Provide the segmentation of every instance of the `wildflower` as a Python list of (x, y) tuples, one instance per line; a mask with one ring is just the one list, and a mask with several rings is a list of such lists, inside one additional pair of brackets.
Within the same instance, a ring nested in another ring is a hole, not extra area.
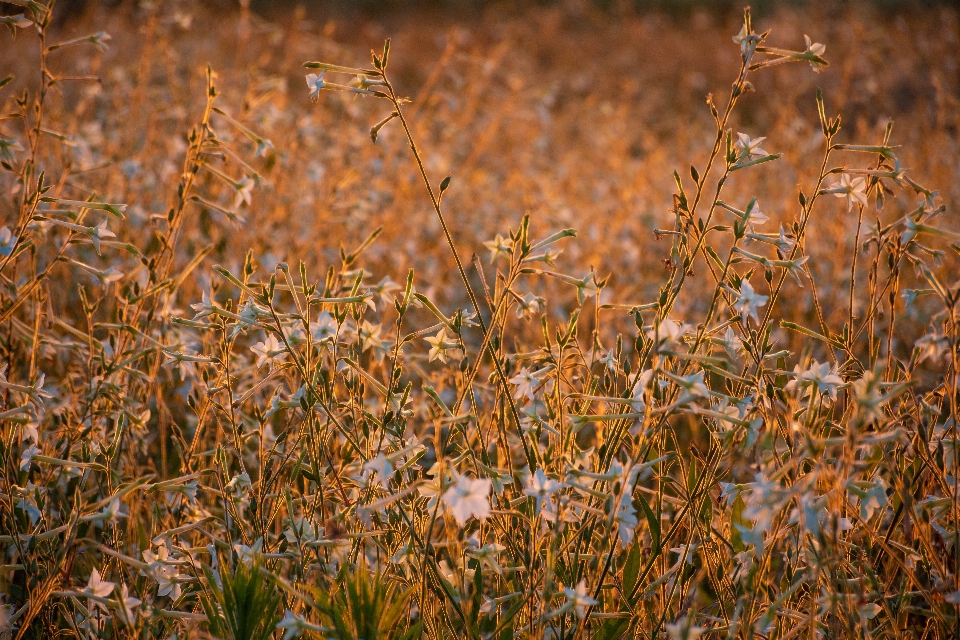
[(394, 300), (391, 292), (401, 288), (400, 286), (391, 280), (389, 276), (385, 276), (375, 285), (369, 288), (370, 293), (379, 296), (381, 301), (386, 305), (390, 305)]
[(514, 243), (512, 239), (505, 239), (498, 233), (494, 240), (483, 242), (484, 246), (490, 251), (490, 263), (492, 263), (498, 258), (503, 257), (509, 260), (512, 254)]
[(646, 337), (651, 340), (656, 340), (660, 346), (668, 346), (681, 340), (686, 333), (690, 330), (690, 326), (685, 324), (679, 323), (669, 319), (662, 319), (655, 328), (648, 331)]
[(234, 185), (236, 192), (233, 208), (236, 209), (245, 204), (249, 206), (252, 202), (252, 191), (255, 184), (253, 180), (244, 174), (241, 180)]
[(128, 516), (120, 511), (122, 504), (119, 498), (113, 498), (103, 509), (99, 514), (96, 514), (95, 518), (97, 521), (115, 523), (121, 518), (127, 517)]
[(302, 618), (293, 613), (291, 610), (287, 609), (284, 618), (277, 623), (276, 628), (284, 631), (283, 635), (281, 640), (291, 640), (301, 637), (305, 631), (312, 630), (313, 626), (308, 623)]
[(617, 361), (616, 356), (613, 349), (609, 349), (604, 356), (599, 359), (599, 362), (604, 364), (607, 370), (611, 372), (616, 372), (619, 366), (619, 362)]
[(393, 468), (389, 459), (382, 453), (364, 463), (363, 468), (363, 480), (369, 480), (372, 474), (376, 474), (378, 483), (386, 488), (386, 485), (393, 473)]
[(741, 53), (744, 59), (747, 59), (748, 55), (752, 54), (755, 46), (760, 43), (760, 37), (756, 34), (748, 31), (746, 23), (744, 23), (739, 33), (732, 38), (733, 42), (739, 44), (741, 48)]
[(380, 324), (374, 325), (368, 321), (364, 320), (359, 328), (359, 334), (362, 350), (366, 351), (371, 348), (378, 349), (383, 349), (383, 343), (380, 336), (381, 328)]
[(325, 69), (318, 74), (306, 74), (306, 82), (310, 92), (310, 98), (315, 104), (319, 98), (319, 93), (326, 85), (323, 78), (327, 70)]
[(20, 471), (29, 469), (35, 456), (42, 454), (41, 449), (35, 444), (33, 444), (21, 453)]
[(498, 561), (499, 555), (507, 548), (497, 543), (491, 543), (478, 548), (470, 549), (466, 549), (466, 554), (477, 559), (481, 564), (485, 565), (499, 575), (502, 575), (503, 570)]
[[(83, 590), (84, 593), (98, 598), (105, 598), (109, 596), (115, 587), (115, 583), (103, 580), (98, 570), (95, 567), (91, 572), (87, 585)], [(108, 608), (102, 603), (91, 598), (88, 605), (88, 610), (92, 612), (95, 607), (102, 608), (105, 612)]]
[(434, 337), (428, 337), (424, 339), (432, 346), (429, 352), (429, 361), (431, 362), (438, 358), (442, 362), (447, 362), (447, 351), (456, 351), (460, 349), (460, 345), (457, 341), (449, 339), (454, 336), (448, 336), (446, 327), (444, 325)]
[(108, 229), (107, 226), (108, 220), (105, 218), (101, 223), (91, 229), (91, 240), (98, 255), (101, 253), (101, 247), (100, 242), (107, 238), (116, 237), (116, 234)]
[(196, 320), (212, 315), (218, 310), (217, 306), (212, 302), (210, 294), (206, 291), (202, 293), (202, 300), (198, 303), (193, 303), (189, 306), (196, 312), (193, 319)]
[(0, 228), (0, 256), (7, 256), (11, 255), (17, 244), (18, 238), (14, 236), (8, 227), (6, 226)]
[(836, 370), (831, 370), (828, 363), (820, 363), (815, 360), (806, 370), (801, 370), (800, 365), (794, 368), (795, 379), (787, 383), (784, 390), (791, 392), (811, 386), (816, 386), (818, 393), (828, 395), (831, 400), (836, 400), (837, 388), (844, 382), (837, 374)]
[(832, 185), (824, 193), (832, 193), (837, 197), (846, 199), (848, 211), (852, 209), (854, 203), (864, 206), (867, 206), (866, 181), (864, 177), (858, 177), (852, 178), (847, 174), (842, 174), (840, 180)]
[(746, 134), (742, 133), (738, 133), (738, 139), (736, 146), (739, 151), (739, 159), (743, 160), (747, 160), (755, 156), (765, 156), (769, 154), (758, 146), (767, 138), (763, 137), (752, 139)]
[(742, 322), (746, 327), (748, 316), (753, 318), (754, 321), (759, 323), (759, 319), (757, 315), (757, 309), (766, 304), (769, 298), (765, 295), (757, 294), (748, 280), (744, 279), (741, 283), (738, 299), (734, 302), (733, 307), (734, 311), (740, 313)]
[(702, 371), (683, 377), (672, 377), (677, 384), (681, 387), (681, 395), (676, 402), (683, 403), (688, 402), (697, 397), (709, 398), (710, 393), (704, 381), (704, 372)]
[(938, 362), (942, 357), (950, 348), (950, 338), (944, 334), (937, 331), (933, 331), (918, 339), (914, 344), (915, 348), (919, 350), (918, 363), (928, 358)]
[(516, 375), (509, 379), (509, 382), (517, 387), (513, 395), (514, 399), (520, 399), (526, 397), (530, 400), (535, 400), (535, 391), (541, 382), (538, 376), (541, 372), (532, 372), (524, 366)]
[(127, 585), (125, 583), (121, 585), (120, 600), (122, 607), (119, 609), (123, 615), (126, 622), (131, 625), (135, 624), (136, 616), (134, 609), (143, 602), (139, 599), (130, 595)]
[(173, 601), (178, 600), (182, 592), (180, 581), (184, 579), (178, 572), (175, 567), (167, 566), (160, 566), (153, 570), (153, 576), (158, 585), (158, 590), (157, 595), (160, 597), (167, 596)]
[(443, 493), (442, 499), (449, 509), (459, 525), (463, 526), (471, 517), (475, 517), (482, 521), (488, 517), (490, 511), (489, 496), (491, 488), (491, 479), (478, 479), (474, 480), (466, 476), (458, 475), (456, 479), (456, 484)]
[(257, 539), (257, 540), (252, 547), (241, 543), (236, 543), (233, 545), (233, 549), (236, 554), (238, 561), (244, 564), (249, 565), (253, 564), (262, 553), (263, 537)]
[(722, 344), (727, 353), (731, 358), (735, 358), (744, 351), (742, 340), (735, 334), (731, 327), (728, 326), (722, 338)]
[(526, 489), (525, 487), (522, 494), (535, 498), (535, 514), (539, 515), (541, 508), (550, 501), (551, 496), (563, 486), (561, 483), (548, 477), (542, 469), (538, 469), (535, 473), (528, 476)]
[(564, 594), (566, 601), (564, 609), (568, 610), (573, 608), (577, 616), (581, 620), (585, 618), (587, 608), (598, 604), (596, 600), (589, 596), (585, 580), (581, 580), (575, 588), (565, 587)]
[(631, 406), (635, 412), (643, 412), (646, 408), (646, 401), (647, 389), (653, 377), (654, 372), (651, 368), (642, 372), (638, 378), (631, 392)]
[(755, 225), (761, 225), (769, 221), (769, 217), (762, 213), (754, 198), (745, 212), (745, 223), (752, 232), (755, 232)]
[(889, 502), (886, 494), (887, 488), (882, 480), (878, 478), (875, 482), (853, 482), (848, 484), (847, 488), (850, 494), (849, 499), (852, 504), (859, 500), (860, 518), (864, 520), (868, 520), (872, 517), (876, 510), (881, 508)]
[(625, 548), (633, 539), (635, 530), (638, 525), (637, 515), (628, 493), (621, 501), (618, 505), (614, 520), (617, 526), (618, 532), (622, 544)]
[(585, 302), (586, 299), (598, 295), (601, 284), (597, 282), (595, 272), (591, 269), (590, 273), (577, 283), (577, 290), (578, 300), (581, 305)]
[(530, 319), (543, 312), (545, 301), (544, 299), (536, 296), (532, 293), (527, 292), (523, 297), (518, 299), (517, 317), (520, 318)]
[(233, 477), (224, 488), (227, 494), (234, 500), (244, 500), (249, 492), (251, 487), (251, 481), (248, 473), (243, 473)]
[[(805, 44), (806, 46), (805, 53), (813, 55), (821, 59), (825, 53), (826, 45), (819, 43), (812, 42), (809, 36), (804, 35)], [(810, 65), (814, 72), (819, 73), (826, 66), (821, 62), (811, 60)]]
[(313, 338), (317, 343), (321, 343), (334, 340), (339, 330), (339, 326), (335, 318), (327, 311), (322, 311), (318, 316), (316, 321), (310, 323), (310, 331)]
[(885, 400), (880, 390), (881, 378), (869, 371), (862, 378), (853, 382), (853, 389), (859, 411), (861, 412), (864, 420), (869, 423), (883, 418), (882, 406)]
[(676, 622), (666, 624), (665, 627), (670, 640), (696, 640), (705, 633), (706, 629), (692, 624), (688, 617), (685, 616)]
[(265, 338), (264, 342), (258, 342), (249, 349), (256, 355), (256, 368), (259, 370), (264, 364), (268, 364), (271, 370), (277, 360), (282, 360), (285, 355), (286, 349), (279, 342), (275, 336), (271, 334)]
[(289, 525), (283, 533), (289, 544), (297, 544), (301, 542), (309, 542), (317, 540), (317, 533), (316, 529), (311, 521), (304, 517), (301, 517), (294, 520), (284, 519)]

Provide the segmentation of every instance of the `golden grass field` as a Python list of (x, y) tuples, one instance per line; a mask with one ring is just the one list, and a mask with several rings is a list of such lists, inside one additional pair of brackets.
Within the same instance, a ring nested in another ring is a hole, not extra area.
[(960, 217), (960, 10), (948, 3), (762, 3), (752, 14), (735, 5), (663, 3), (642, 11), (626, 3), (338, 4), (135, 2), (48, 5), (30, 0), (0, 0), (0, 547), (0, 638), (414, 639), (952, 638), (960, 631)]

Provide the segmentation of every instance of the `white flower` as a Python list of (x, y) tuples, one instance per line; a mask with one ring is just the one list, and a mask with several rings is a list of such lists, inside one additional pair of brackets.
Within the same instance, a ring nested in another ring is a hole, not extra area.
[[(824, 44), (812, 42), (808, 35), (804, 35), (804, 37), (806, 48), (805, 53), (814, 55), (818, 57), (822, 58), (825, 53), (826, 47)], [(811, 68), (818, 73), (826, 66), (822, 63), (814, 61), (810, 61)]]
[(528, 319), (533, 318), (542, 312), (544, 308), (544, 299), (536, 296), (528, 291), (523, 297), (518, 300), (517, 317)]
[(368, 291), (372, 294), (380, 297), (380, 300), (386, 305), (390, 305), (394, 300), (392, 292), (401, 288), (401, 287), (390, 279), (389, 276), (385, 276), (375, 285), (369, 288)]
[(669, 623), (665, 625), (670, 640), (696, 640), (707, 630), (701, 627), (693, 625), (686, 617), (679, 619), (676, 623)]
[(513, 239), (505, 239), (498, 233), (494, 240), (483, 242), (484, 246), (490, 251), (490, 264), (500, 257), (504, 257), (508, 260), (510, 259), (514, 245)]
[(506, 550), (504, 546), (497, 543), (491, 543), (478, 548), (467, 548), (466, 554), (479, 560), (481, 564), (485, 565), (499, 575), (501, 575), (503, 570), (498, 561), (499, 554)]
[(631, 502), (631, 496), (628, 492), (621, 500), (616, 512), (615, 519), (618, 528), (618, 532), (622, 545), (625, 547), (632, 541), (638, 522), (636, 515), (636, 511)]
[(239, 561), (246, 565), (251, 565), (258, 559), (262, 552), (263, 538), (261, 537), (254, 543), (252, 547), (241, 543), (234, 543), (233, 548)]
[(578, 300), (581, 305), (585, 302), (586, 298), (597, 296), (601, 285), (597, 282), (595, 272), (591, 269), (590, 273), (581, 280), (577, 285)]
[(242, 179), (234, 185), (236, 192), (233, 208), (236, 209), (245, 204), (249, 206), (252, 202), (252, 190), (255, 185), (254, 181), (247, 176), (245, 174)]
[(363, 468), (363, 480), (369, 480), (372, 474), (376, 474), (378, 483), (386, 488), (388, 482), (393, 473), (393, 468), (389, 459), (382, 453), (364, 463)]
[(848, 211), (852, 209), (855, 202), (863, 206), (867, 206), (866, 181), (864, 177), (851, 178), (848, 174), (842, 174), (840, 180), (832, 185), (827, 191), (834, 194), (836, 197), (846, 199)]
[(509, 382), (517, 387), (513, 395), (514, 399), (519, 399), (526, 397), (531, 400), (535, 400), (535, 391), (540, 384), (538, 376), (539, 372), (532, 372), (524, 366), (516, 375), (509, 379)]
[(198, 303), (192, 303), (190, 306), (196, 313), (193, 320), (196, 320), (213, 314), (217, 309), (216, 305), (211, 300), (211, 295), (206, 291), (202, 293), (202, 300)]
[(91, 227), (91, 240), (94, 245), (96, 251), (99, 255), (101, 251), (101, 247), (100, 242), (107, 238), (116, 237), (116, 234), (108, 229), (107, 226), (108, 221), (105, 217), (96, 227)]
[(300, 638), (306, 630), (310, 630), (312, 626), (303, 619), (292, 612), (291, 610), (287, 609), (284, 618), (276, 624), (276, 628), (284, 630), (284, 632), (281, 640), (292, 640), (296, 638)]
[(327, 70), (325, 69), (318, 74), (306, 74), (306, 82), (310, 92), (310, 98), (314, 103), (318, 100), (320, 91), (325, 88), (326, 84), (323, 79), (323, 77)]
[(816, 385), (818, 393), (829, 395), (831, 400), (836, 400), (838, 386), (843, 385), (843, 380), (837, 375), (837, 371), (831, 369), (828, 363), (820, 363), (815, 360), (805, 371), (798, 365), (794, 368), (795, 378), (786, 384), (785, 390), (790, 392)]
[(704, 372), (702, 371), (683, 377), (678, 377), (674, 380), (681, 386), (681, 396), (677, 402), (686, 402), (698, 397), (708, 398), (710, 395), (709, 390), (705, 384), (704, 379)]
[(42, 453), (41, 449), (35, 444), (33, 444), (23, 451), (21, 455), (20, 470), (28, 469), (32, 463), (33, 458)]
[(127, 623), (132, 625), (136, 621), (136, 616), (134, 609), (143, 602), (139, 599), (130, 595), (126, 584), (121, 584), (120, 599), (123, 606), (122, 607), (121, 611), (124, 615)]
[(327, 311), (322, 311), (318, 316), (316, 321), (310, 323), (310, 331), (314, 341), (321, 343), (334, 340), (340, 327), (335, 318)]
[(459, 525), (463, 526), (471, 517), (475, 517), (482, 521), (488, 517), (490, 511), (489, 496), (491, 488), (491, 479), (478, 479), (474, 480), (466, 476), (458, 475), (456, 479), (456, 484), (445, 491), (442, 498)]
[[(88, 583), (82, 592), (100, 598), (105, 598), (110, 595), (115, 587), (115, 583), (103, 580), (98, 570), (94, 568), (91, 573)], [(97, 600), (89, 599), (88, 609), (92, 612), (95, 607), (101, 608), (106, 612), (107, 606)]]
[(769, 298), (767, 296), (756, 293), (749, 281), (742, 280), (738, 298), (733, 305), (733, 309), (740, 314), (744, 326), (747, 326), (747, 317), (752, 317), (754, 321), (759, 323), (757, 312), (758, 307), (764, 306), (767, 302)]
[(258, 342), (249, 349), (257, 356), (256, 363), (256, 367), (258, 370), (265, 364), (269, 364), (269, 369), (273, 368), (275, 361), (282, 360), (285, 356), (286, 349), (280, 343), (274, 335), (270, 333), (263, 342)]
[(654, 371), (651, 369), (647, 369), (640, 374), (631, 392), (631, 406), (635, 412), (644, 412), (646, 408), (646, 402), (647, 390), (653, 377)]
[(769, 217), (762, 213), (755, 200), (753, 200), (745, 212), (746, 224), (752, 232), (756, 232), (755, 226), (764, 224), (769, 221)]
[(587, 588), (585, 580), (581, 580), (575, 588), (565, 587), (564, 592), (566, 599), (565, 609), (573, 608), (578, 618), (584, 619), (586, 614), (586, 609), (591, 606), (598, 604), (596, 600), (588, 596)]
[(460, 348), (460, 343), (453, 339), (454, 336), (448, 335), (446, 325), (439, 330), (436, 336), (424, 338), (431, 346), (429, 353), (429, 361), (431, 362), (438, 358), (442, 362), (447, 362), (447, 351), (458, 351)]
[(938, 362), (946, 351), (947, 353), (950, 348), (950, 338), (944, 334), (937, 331), (933, 331), (917, 340), (913, 345), (919, 350), (918, 363), (928, 358)]
[(548, 477), (542, 469), (538, 469), (535, 473), (528, 476), (525, 489), (522, 494), (535, 498), (535, 514), (539, 515), (541, 508), (550, 501), (551, 496), (563, 486), (561, 483)]
[(735, 146), (740, 150), (739, 159), (744, 160), (748, 160), (755, 156), (765, 156), (769, 154), (758, 146), (767, 138), (763, 137), (752, 139), (746, 134), (742, 133), (738, 133), (738, 140)]
[(744, 350), (742, 341), (734, 332), (731, 327), (727, 327), (722, 339), (722, 341), (724, 348), (731, 357), (735, 357)]
[(6, 226), (0, 228), (0, 256), (8, 256), (12, 253), (16, 246), (18, 238), (14, 236), (8, 227)]
[(649, 340), (657, 340), (659, 344), (667, 345), (681, 340), (684, 335), (690, 330), (690, 326), (685, 324), (679, 323), (669, 319), (664, 319), (654, 328), (648, 331), (646, 335)]
[(380, 336), (381, 328), (381, 324), (374, 325), (368, 321), (364, 320), (359, 328), (359, 334), (361, 341), (361, 347), (364, 352), (370, 348), (379, 349), (383, 349), (383, 343)]

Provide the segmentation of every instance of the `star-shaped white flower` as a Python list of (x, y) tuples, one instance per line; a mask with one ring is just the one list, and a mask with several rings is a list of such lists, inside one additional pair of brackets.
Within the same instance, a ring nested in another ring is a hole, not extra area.
[(744, 279), (741, 283), (738, 299), (732, 305), (734, 311), (740, 314), (744, 326), (747, 326), (747, 317), (752, 317), (755, 322), (760, 322), (757, 313), (757, 309), (765, 305), (769, 299), (768, 296), (756, 293), (749, 281)]
[(490, 479), (472, 479), (464, 475), (457, 475), (455, 484), (444, 492), (442, 499), (459, 525), (463, 526), (471, 517), (475, 517), (482, 521), (489, 516), (490, 509), (489, 496), (492, 483)]
[(585, 580), (581, 580), (575, 588), (565, 587), (564, 592), (566, 599), (565, 607), (574, 609), (576, 614), (579, 619), (584, 619), (586, 614), (586, 609), (591, 606), (596, 605), (597, 601), (588, 595), (588, 591)]
[(310, 97), (313, 102), (317, 101), (321, 90), (326, 87), (326, 83), (324, 82), (323, 78), (327, 70), (325, 69), (318, 74), (306, 74), (306, 82), (310, 92)]
[(429, 353), (429, 361), (431, 362), (438, 358), (442, 362), (447, 362), (447, 351), (455, 351), (460, 349), (460, 343), (453, 339), (453, 335), (448, 335), (447, 329), (444, 325), (435, 336), (424, 338), (431, 346)]
[(282, 360), (285, 355), (285, 349), (274, 335), (270, 334), (263, 342), (258, 342), (249, 349), (256, 355), (256, 367), (258, 370), (265, 364), (269, 364), (271, 369), (274, 365), (275, 361)]
[[(115, 583), (103, 580), (98, 570), (94, 568), (91, 573), (88, 583), (84, 589), (84, 593), (100, 598), (106, 598), (112, 593), (115, 587)], [(95, 606), (101, 608), (106, 612), (107, 608), (103, 603), (91, 599), (88, 609), (92, 610)]]
[(846, 199), (848, 211), (851, 210), (855, 203), (865, 206), (867, 205), (866, 185), (866, 181), (864, 177), (858, 177), (852, 178), (847, 174), (842, 174), (840, 180), (832, 185), (829, 191), (837, 197)]
[(747, 160), (755, 156), (764, 156), (768, 155), (766, 151), (760, 148), (760, 144), (767, 138), (761, 137), (752, 139), (746, 134), (742, 133), (738, 133), (738, 139), (736, 146), (740, 152), (740, 159)]
[(504, 238), (498, 233), (494, 240), (483, 242), (484, 246), (490, 251), (490, 263), (492, 263), (498, 258), (503, 257), (509, 260), (512, 254), (514, 243), (512, 239)]

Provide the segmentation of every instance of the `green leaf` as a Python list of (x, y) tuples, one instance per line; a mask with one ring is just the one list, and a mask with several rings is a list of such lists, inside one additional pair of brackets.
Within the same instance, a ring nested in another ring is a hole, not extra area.
[(640, 545), (635, 543), (631, 548), (628, 554), (626, 562), (624, 566), (622, 581), (625, 593), (632, 593), (639, 574), (641, 560), (640, 555)]
[(641, 493), (637, 497), (647, 520), (651, 534), (653, 550), (659, 549), (661, 542), (661, 531), (660, 522), (650, 507), (648, 503)]

